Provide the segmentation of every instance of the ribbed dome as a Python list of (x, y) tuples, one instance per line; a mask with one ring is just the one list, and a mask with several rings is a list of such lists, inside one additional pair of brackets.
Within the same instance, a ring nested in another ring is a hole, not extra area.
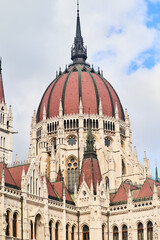
[(119, 118), (124, 121), (124, 112), (119, 98), (114, 89), (111, 85), (99, 72), (94, 71), (94, 69), (85, 64), (73, 64), (56, 78), (48, 87), (45, 92), (41, 100), (37, 113), (37, 123), (43, 119), (43, 109), (45, 104), (47, 118), (55, 117), (59, 115), (59, 111), (60, 101), (62, 101), (63, 115), (72, 114), (79, 114), (79, 108), (80, 100), (82, 100), (83, 113), (89, 114), (99, 114), (99, 106), (101, 101), (104, 115), (114, 117), (115, 113), (115, 109), (116, 103), (119, 111)]

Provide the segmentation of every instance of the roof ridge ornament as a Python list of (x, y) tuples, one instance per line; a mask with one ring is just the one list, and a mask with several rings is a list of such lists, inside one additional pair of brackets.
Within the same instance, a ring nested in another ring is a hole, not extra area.
[(85, 64), (85, 62), (87, 58), (87, 48), (85, 47), (84, 46), (83, 38), (81, 34), (81, 28), (79, 12), (80, 12), (79, 7), (79, 0), (77, 0), (77, 16), (76, 31), (76, 35), (74, 39), (74, 43), (71, 49), (71, 58), (73, 62), (73, 64)]

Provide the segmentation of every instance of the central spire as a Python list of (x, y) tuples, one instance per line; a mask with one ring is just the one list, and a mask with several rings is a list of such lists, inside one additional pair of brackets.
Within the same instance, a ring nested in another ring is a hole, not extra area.
[(84, 47), (83, 38), (81, 35), (81, 27), (80, 23), (79, 8), (79, 0), (77, 0), (77, 16), (76, 33), (76, 37), (74, 39), (74, 44), (71, 50), (71, 59), (73, 60), (73, 64), (78, 64), (76, 63), (82, 64), (80, 63), (85, 64), (85, 60), (87, 59), (87, 49), (88, 48)]
[(94, 145), (94, 139), (92, 134), (91, 125), (91, 121), (89, 117), (88, 126), (88, 131), (86, 143), (86, 148), (84, 152), (84, 159), (86, 158), (95, 157), (93, 158), (97, 159), (96, 151)]

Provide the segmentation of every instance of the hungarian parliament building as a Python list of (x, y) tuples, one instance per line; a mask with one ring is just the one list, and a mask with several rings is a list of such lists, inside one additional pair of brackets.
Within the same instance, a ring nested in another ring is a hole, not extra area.
[(67, 65), (65, 69), (59, 69), (55, 78), (45, 90), (38, 107), (34, 112), (31, 122), (29, 152), (28, 157), (23, 164), (19, 164), (18, 159), (12, 164), (12, 151), (13, 119), (11, 106), (7, 107), (3, 86), (2, 75), (2, 61), (0, 61), (0, 240), (130, 240), (160, 240), (160, 183), (157, 175), (154, 181), (151, 176), (150, 165), (145, 152), (143, 165), (137, 158), (136, 148), (132, 147), (130, 120), (127, 110), (123, 108), (119, 97), (112, 85), (107, 81), (100, 70), (87, 63), (87, 49), (84, 45), (81, 29), (79, 8), (78, 4), (76, 24), (76, 32), (73, 45), (71, 49), (71, 64)]

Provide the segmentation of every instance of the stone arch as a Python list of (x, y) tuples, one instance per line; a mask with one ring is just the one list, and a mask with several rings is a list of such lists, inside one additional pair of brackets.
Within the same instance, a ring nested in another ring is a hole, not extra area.
[(61, 227), (61, 223), (58, 219), (55, 224), (55, 240), (60, 240), (61, 239), (60, 236), (61, 238), (60, 233)]
[(71, 227), (71, 240), (75, 240), (76, 232), (76, 226), (77, 228), (76, 224), (73, 224)]
[(126, 163), (124, 157), (122, 155), (121, 159), (121, 163), (122, 171), (122, 175), (126, 175), (127, 171), (126, 167)]
[(90, 229), (88, 225), (87, 224), (83, 224), (82, 229), (82, 240), (89, 240), (90, 233)]
[(19, 212), (16, 210), (15, 212), (14, 210), (12, 223), (13, 233), (13, 237), (17, 238), (18, 236), (19, 238), (19, 226), (18, 222), (19, 218)]
[(6, 236), (11, 236), (12, 235), (11, 231), (12, 227), (11, 228), (12, 223), (11, 220), (12, 214), (12, 210), (10, 209), (6, 209), (6, 219), (5, 217), (6, 221)]
[(68, 222), (66, 225), (66, 240), (70, 240), (70, 236), (71, 224)]
[(38, 213), (35, 218), (35, 239), (38, 240), (39, 239), (44, 240), (44, 225), (42, 221), (42, 219), (43, 219), (41, 214), (39, 213)]
[(54, 220), (51, 218), (49, 221), (49, 239), (52, 240), (54, 239)]

